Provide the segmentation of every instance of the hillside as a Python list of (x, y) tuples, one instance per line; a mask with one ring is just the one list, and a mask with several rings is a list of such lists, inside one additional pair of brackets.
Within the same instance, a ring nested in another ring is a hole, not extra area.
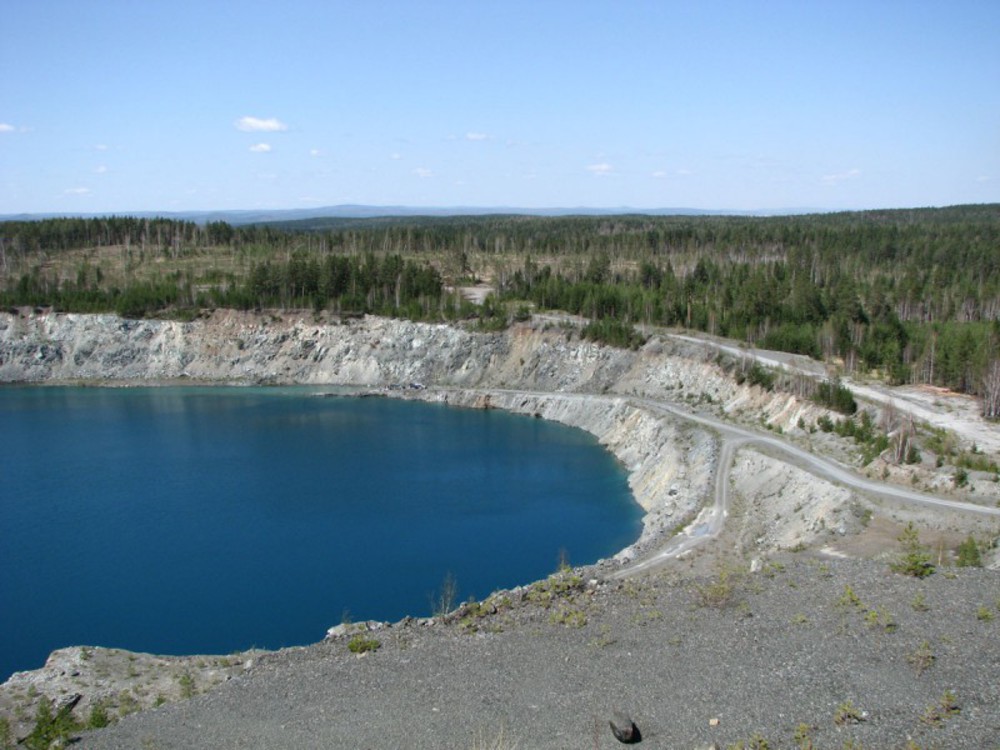
[[(71, 312), (115, 312), (129, 318), (157, 317), (190, 320), (215, 310), (312, 309), (318, 314), (350, 315), (373, 314), (434, 322), (476, 321), (481, 330), (500, 330), (530, 315), (553, 311), (582, 316), (590, 321), (586, 336), (627, 347), (641, 342), (641, 330), (680, 327), (757, 347), (806, 355), (850, 375), (874, 376), (892, 383), (943, 387), (980, 397), (985, 415), (1000, 416), (1000, 206), (994, 205), (773, 217), (628, 215), (539, 217), (506, 215), (315, 220), (276, 227), (132, 217), (0, 223), (0, 305), (44, 307)], [(466, 289), (476, 288), (475, 305)]]

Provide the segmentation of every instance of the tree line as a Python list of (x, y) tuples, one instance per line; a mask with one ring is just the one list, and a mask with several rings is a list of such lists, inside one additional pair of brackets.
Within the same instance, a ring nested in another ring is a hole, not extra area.
[[(990, 384), (1000, 373), (1000, 204), (979, 206), (768, 217), (698, 216), (567, 216), (390, 217), (378, 219), (324, 219), (254, 226), (125, 217), (0, 223), (0, 276), (3, 304), (48, 304), (85, 311), (112, 309), (128, 315), (212, 306), (247, 308), (300, 307), (433, 318), (476, 315), (493, 329), (530, 307), (571, 312), (591, 319), (586, 335), (618, 345), (635, 346), (642, 342), (633, 325), (679, 326), (733, 338), (753, 346), (842, 360), (848, 372), (877, 370), (896, 383), (931, 383), (987, 397)], [(169, 261), (195, 254), (233, 253), (243, 260), (225, 272), (197, 279), (176, 270), (124, 281), (101, 279), (101, 266), (56, 273), (60, 257), (78, 248), (141, 249), (140, 258)], [(492, 277), (498, 296), (476, 312), (445, 290), (448, 283), (478, 274)]]
[(124, 286), (102, 286), (97, 274), (84, 276), (81, 280), (50, 284), (37, 275), (24, 275), (11, 287), (0, 292), (0, 304), (10, 307), (21, 305), (52, 307), (57, 310), (94, 313), (113, 311), (125, 317), (142, 317), (167, 311), (191, 315), (204, 308), (262, 309), (267, 308), (309, 308), (345, 314), (376, 314), (414, 319), (450, 319), (469, 314), (471, 305), (446, 293), (439, 273), (431, 266), (406, 260), (394, 255), (382, 258), (372, 255), (362, 257), (328, 256), (322, 261), (297, 253), (286, 261), (267, 260), (253, 265), (245, 279), (231, 284), (224, 283), (198, 289), (175, 274), (170, 278), (135, 281)]

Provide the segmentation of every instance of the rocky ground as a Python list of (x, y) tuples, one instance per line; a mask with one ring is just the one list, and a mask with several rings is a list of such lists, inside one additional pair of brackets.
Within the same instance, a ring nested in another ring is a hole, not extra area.
[(524, 589), (498, 594), (481, 606), (467, 606), (436, 625), (413, 619), (371, 630), (361, 624), (317, 645), (261, 656), (242, 674), (201, 696), (125, 718), (109, 729), (81, 734), (80, 748), (567, 748), (617, 748), (608, 723), (617, 710), (627, 712), (640, 732), (643, 746), (658, 748), (937, 748), (1000, 749), (1000, 588), (992, 571), (960, 569), (940, 572), (922, 581), (890, 572), (887, 565), (802, 554), (782, 554), (758, 562), (756, 574), (741, 564), (714, 562), (711, 575), (700, 574), (694, 561), (615, 584), (566, 573)]
[[(971, 471), (963, 487), (926, 452), (920, 464), (900, 466), (880, 456), (861, 470), (856, 446), (814, 427), (827, 411), (786, 391), (762, 391), (733, 377), (738, 346), (664, 333), (636, 352), (611, 349), (581, 340), (570, 321), (549, 316), (496, 335), (378, 318), (343, 322), (302, 314), (216, 312), (201, 322), (124, 321), (114, 317), (18, 313), (0, 313), (0, 382), (268, 382), (346, 385), (466, 407), (503, 408), (563, 422), (593, 432), (629, 469), (631, 490), (646, 512), (642, 539), (614, 559), (514, 591), (441, 620), (343, 629), (317, 645), (267, 654), (168, 658), (81, 646), (55, 651), (45, 669), (16, 675), (0, 687), (0, 715), (10, 739), (27, 736), (43, 700), (70, 707), (77, 723), (122, 719), (109, 728), (79, 734), (81, 748), (298, 748), (327, 747), (596, 748), (617, 746), (607, 720), (628, 711), (649, 747), (1000, 748), (999, 550), (984, 551), (985, 569), (953, 568), (956, 547), (971, 534), (984, 543), (1000, 537), (1000, 485), (989, 471)], [(950, 432), (950, 439), (989, 460), (996, 430), (946, 394), (893, 393), (869, 383), (858, 388), (877, 418), (888, 402)], [(809, 472), (806, 463), (766, 447), (775, 437), (809, 454), (825, 454), (873, 479), (965, 502), (982, 510), (949, 512), (879, 496)], [(622, 579), (623, 570), (660, 552), (720, 496), (719, 473), (729, 478), (724, 527), (693, 551)], [(890, 572), (903, 527), (913, 521), (939, 572), (924, 581)], [(771, 363), (794, 375), (814, 377), (818, 366), (787, 356)]]

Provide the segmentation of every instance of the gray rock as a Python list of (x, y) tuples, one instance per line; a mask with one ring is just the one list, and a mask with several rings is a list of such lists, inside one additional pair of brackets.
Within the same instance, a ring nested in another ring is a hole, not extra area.
[(614, 710), (609, 723), (613, 735), (618, 741), (624, 744), (633, 744), (641, 741), (641, 736), (638, 729), (629, 715), (625, 712), (621, 710)]

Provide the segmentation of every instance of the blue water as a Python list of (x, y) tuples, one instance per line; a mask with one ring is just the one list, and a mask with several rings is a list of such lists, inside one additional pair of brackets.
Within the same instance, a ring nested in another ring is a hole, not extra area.
[(221, 388), (149, 388), (129, 389), (0, 387), (0, 681), (16, 670), (38, 668), (53, 648), (89, 644), (160, 653), (226, 653), (251, 647), (271, 648), (314, 642), (342, 618), (391, 620), (429, 614), (433, 597), (449, 573), (457, 582), (460, 600), (541, 578), (556, 568), (562, 550), (577, 565), (610, 555), (639, 536), (641, 512), (629, 494), (623, 469), (587, 433), (529, 417), (381, 399), (319, 398), (307, 389)]

